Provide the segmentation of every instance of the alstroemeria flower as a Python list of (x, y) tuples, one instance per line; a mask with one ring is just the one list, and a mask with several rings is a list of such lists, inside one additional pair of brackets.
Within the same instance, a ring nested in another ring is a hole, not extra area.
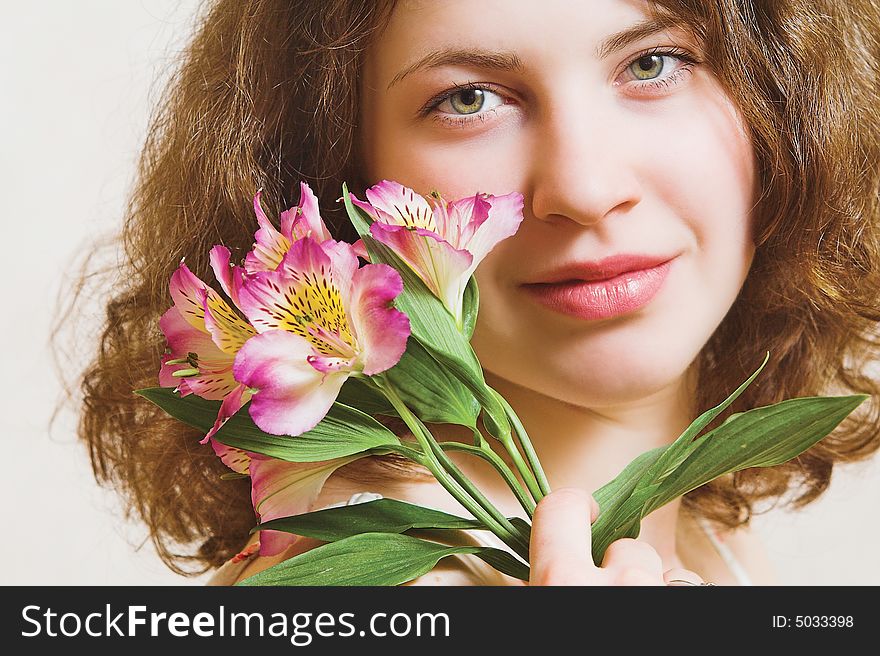
[[(367, 202), (360, 201), (352, 194), (351, 201), (370, 215), (375, 220), (370, 226), (371, 236), (392, 249), (403, 259), (445, 305), (461, 328), (463, 324), (463, 297), (465, 288), (473, 272), (495, 245), (516, 232), (522, 220), (523, 196), (518, 193), (496, 196), (481, 194), (449, 202), (432, 195), (433, 208), (423, 196), (396, 182), (384, 180), (366, 191)], [(362, 244), (357, 244), (358, 252), (363, 255)]]
[[(361, 457), (360, 455), (338, 458), (326, 461), (298, 463), (284, 461), (257, 454), (251, 454), (250, 469), (252, 488), (252, 503), (261, 523), (276, 519), (305, 513), (311, 511), (327, 479), (339, 468)], [(286, 532), (266, 530), (260, 532), (260, 556), (270, 556), (280, 553), (297, 540), (297, 536)]]
[(313, 428), (328, 412), (346, 379), (354, 374), (373, 375), (393, 367), (402, 357), (410, 331), (409, 317), (390, 305), (403, 288), (401, 277), (395, 269), (383, 264), (371, 264), (360, 268), (351, 244), (330, 240), (320, 243), (309, 236), (294, 242), (276, 270), (259, 272), (245, 277), (238, 295), (240, 308), (259, 334), (249, 339), (235, 357), (234, 378), (257, 392), (253, 397), (249, 411), (254, 422), (264, 431), (275, 434), (299, 435)]
[[(351, 456), (326, 461), (297, 463), (279, 460), (225, 445), (215, 440), (210, 441), (217, 456), (232, 470), (251, 477), (252, 503), (260, 522), (264, 523), (274, 519), (296, 515), (311, 511), (327, 479), (340, 467), (361, 457)], [(296, 541), (298, 536), (286, 532), (266, 530), (260, 532), (260, 556), (269, 556), (279, 554)]]
[(330, 240), (331, 236), (320, 215), (317, 199), (307, 183), (300, 182), (301, 197), (299, 206), (280, 213), (280, 232), (274, 227), (261, 207), (261, 192), (257, 192), (253, 201), (255, 214), (260, 228), (255, 234), (255, 242), (252, 251), (245, 257), (244, 268), (247, 273), (254, 273), (258, 271), (274, 271), (281, 262), (284, 256), (296, 240), (308, 236), (320, 242)]
[(206, 443), (226, 421), (249, 400), (251, 392), (233, 377), (234, 357), (245, 341), (257, 333), (231, 309), (219, 294), (194, 275), (183, 262), (171, 277), (169, 288), (174, 304), (160, 319), (160, 328), (166, 338), (170, 353), (163, 356), (159, 376), (160, 386), (176, 387), (182, 397), (192, 393), (209, 400), (222, 400), (216, 421), (200, 443)]

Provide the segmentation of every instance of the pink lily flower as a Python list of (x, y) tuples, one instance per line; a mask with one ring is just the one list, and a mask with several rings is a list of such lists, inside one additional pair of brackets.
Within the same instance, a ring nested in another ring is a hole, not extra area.
[(260, 201), (262, 192), (258, 191), (253, 200), (255, 214), (260, 228), (255, 234), (255, 242), (252, 251), (245, 257), (244, 268), (247, 273), (254, 273), (258, 271), (275, 271), (294, 241), (309, 236), (320, 242), (331, 240), (331, 235), (320, 215), (317, 199), (307, 183), (300, 182), (301, 198), (299, 206), (280, 213), (280, 233), (273, 225), (261, 207)]
[[(288, 462), (251, 453), (250, 472), (252, 483), (252, 503), (261, 523), (279, 518), (301, 514), (311, 511), (327, 479), (339, 468), (357, 459), (360, 455), (349, 456), (326, 461), (299, 463)], [(279, 554), (298, 539), (296, 535), (280, 531), (266, 530), (260, 532), (260, 556)]]
[[(327, 479), (339, 468), (357, 459), (358, 455), (317, 462), (296, 463), (279, 460), (225, 445), (215, 440), (210, 440), (214, 451), (228, 467), (239, 474), (250, 475), (252, 488), (252, 504), (260, 522), (264, 523), (274, 519), (301, 514), (311, 511)], [(272, 556), (282, 552), (298, 539), (297, 535), (279, 531), (261, 531), (259, 554), (263, 556)]]
[(237, 353), (233, 369), (235, 379), (256, 392), (250, 404), (250, 415), (258, 427), (269, 433), (296, 436), (310, 430), (325, 417), (346, 379), (353, 375), (373, 375), (393, 367), (402, 357), (410, 331), (409, 317), (390, 306), (403, 287), (402, 279), (396, 269), (384, 264), (373, 264), (358, 268), (357, 257), (351, 245), (331, 240), (320, 243), (312, 237), (303, 237), (294, 242), (275, 271), (261, 271), (245, 276), (238, 293), (239, 307), (259, 334), (249, 339)]
[[(425, 198), (397, 182), (385, 180), (366, 190), (367, 202), (360, 201), (352, 194), (351, 201), (370, 215), (374, 220), (370, 227), (371, 237), (391, 248), (407, 263), (426, 285), (444, 304), (456, 320), (460, 329), (463, 325), (463, 295), (469, 279), (479, 264), (498, 243), (516, 232), (522, 220), (523, 196), (517, 192), (498, 196), (480, 194), (447, 203), (437, 194), (431, 196), (433, 208)], [(365, 257), (363, 243), (357, 242), (355, 251)]]
[(170, 352), (163, 357), (159, 377), (160, 386), (175, 387), (182, 397), (192, 393), (209, 400), (222, 400), (216, 421), (200, 443), (206, 443), (229, 418), (233, 415), (250, 399), (251, 391), (233, 378), (234, 357), (245, 341), (257, 333), (244, 320), (237, 316), (220, 295), (195, 276), (182, 261), (177, 270), (172, 276), (169, 287), (174, 304), (160, 319), (160, 328), (166, 338)]

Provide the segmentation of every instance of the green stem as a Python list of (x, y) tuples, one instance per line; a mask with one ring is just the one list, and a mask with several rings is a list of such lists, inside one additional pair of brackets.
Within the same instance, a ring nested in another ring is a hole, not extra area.
[(508, 452), (530, 493), (537, 503), (545, 495), (542, 494), (537, 481), (529, 466), (525, 462), (514, 441), (512, 436), (509, 434), (499, 440), (507, 452)]
[(443, 442), (438, 445), (446, 451), (455, 450), (466, 452), (481, 458), (492, 464), (502, 477), (530, 518), (532, 518), (536, 503), (526, 494), (510, 468), (491, 448), (482, 448), (464, 444), (459, 442)]
[(539, 500), (551, 492), (550, 486), (530, 439), (522, 423), (512, 408), (503, 396), (494, 390), (492, 390), (503, 406), (508, 418), (512, 424), (520, 444), (532, 470), (540, 490), (540, 496), (535, 497), (535, 501), (541, 501)]
[(462, 488), (466, 490), (475, 501), (499, 524), (513, 535), (517, 544), (510, 544), (524, 559), (528, 561), (529, 545), (529, 540), (527, 536), (522, 534), (481, 492), (448, 457), (427, 428), (418, 418), (414, 416), (414, 421), (421, 429), (426, 440), (431, 447), (433, 453), (441, 465)]
[[(426, 457), (423, 463), (431, 472), (442, 486), (477, 519), (493, 532), (519, 555), (528, 561), (528, 544), (519, 532), (473, 485), (444, 454), (430, 433), (400, 398), (391, 384), (386, 379), (381, 383), (374, 376), (374, 380), (380, 387), (422, 447)], [(447, 471), (446, 466), (452, 468)]]

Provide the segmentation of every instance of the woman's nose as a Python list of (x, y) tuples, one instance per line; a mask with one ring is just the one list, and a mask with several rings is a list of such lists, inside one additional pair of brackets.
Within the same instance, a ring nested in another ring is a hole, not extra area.
[(537, 125), (531, 160), (532, 164), (530, 184), (532, 213), (538, 220), (551, 221), (571, 220), (586, 226), (592, 225), (615, 213), (627, 210), (639, 203), (642, 194), (632, 146), (620, 137), (620, 130), (611, 116), (600, 111), (584, 111), (582, 103), (573, 108), (557, 111), (541, 120)]

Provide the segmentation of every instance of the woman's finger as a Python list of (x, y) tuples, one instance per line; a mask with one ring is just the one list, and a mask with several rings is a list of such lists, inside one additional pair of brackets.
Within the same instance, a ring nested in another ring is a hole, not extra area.
[(560, 488), (550, 493), (539, 502), (534, 513), (531, 534), (531, 573), (530, 582), (534, 585), (587, 585), (596, 569), (593, 563), (591, 555), (591, 519), (594, 515), (592, 497), (584, 490), (573, 488)]
[(606, 550), (602, 564), (602, 569), (612, 574), (615, 584), (640, 586), (645, 585), (666, 585), (663, 576), (663, 563), (658, 553), (648, 544), (632, 538), (622, 538), (612, 543)]

